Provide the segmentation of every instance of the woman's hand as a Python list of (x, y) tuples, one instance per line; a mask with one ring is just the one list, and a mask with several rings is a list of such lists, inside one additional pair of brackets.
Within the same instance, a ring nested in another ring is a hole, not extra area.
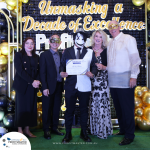
[(33, 87), (35, 88), (39, 88), (40, 83), (41, 84), (39, 80), (34, 80), (32, 84)]
[(103, 70), (103, 66), (104, 65), (97, 63), (94, 64), (96, 65), (98, 70)]

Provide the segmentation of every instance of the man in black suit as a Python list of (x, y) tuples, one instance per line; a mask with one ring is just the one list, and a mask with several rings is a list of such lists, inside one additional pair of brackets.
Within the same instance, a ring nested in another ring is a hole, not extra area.
[[(72, 138), (71, 131), (76, 101), (77, 97), (79, 98), (79, 106), (81, 118), (80, 120), (81, 128), (80, 138), (81, 138), (86, 142), (91, 142), (91, 141), (90, 137), (86, 134), (88, 115), (88, 106), (90, 97), (91, 89), (91, 82), (90, 78), (93, 78), (97, 73), (97, 68), (95, 64), (97, 61), (94, 53), (92, 49), (89, 49), (85, 47), (84, 46), (87, 36), (83, 29), (79, 28), (77, 31), (74, 35), (74, 46), (71, 47), (66, 49), (63, 54), (61, 62), (61, 73), (60, 73), (62, 77), (66, 77), (65, 88), (65, 95), (66, 107), (65, 118), (66, 134), (62, 141), (62, 143), (69, 143)], [(68, 75), (66, 71), (66, 61), (70, 59), (82, 59), (87, 61), (88, 65), (88, 69), (85, 75)]]
[(61, 42), (60, 38), (57, 34), (53, 34), (50, 38), (49, 42), (50, 46), (50, 50), (48, 50), (44, 52), (40, 55), (40, 75), (42, 86), (43, 93), (42, 100), (42, 110), (43, 112), (42, 117), (44, 134), (44, 138), (49, 139), (51, 139), (51, 135), (49, 129), (50, 126), (51, 128), (51, 132), (56, 134), (59, 135), (64, 135), (64, 133), (60, 132), (58, 128), (59, 116), (60, 107), (62, 98), (63, 84), (63, 80), (60, 74), (59, 70), (61, 57), (62, 57), (62, 53), (58, 52), (58, 47), (60, 46)]

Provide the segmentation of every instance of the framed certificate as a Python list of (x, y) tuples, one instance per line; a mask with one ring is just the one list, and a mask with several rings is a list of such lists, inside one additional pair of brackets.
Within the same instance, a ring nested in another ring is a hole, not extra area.
[(69, 75), (82, 75), (86, 74), (86, 73), (88, 70), (88, 61), (85, 59), (70, 59), (66, 61), (66, 71), (68, 74)]

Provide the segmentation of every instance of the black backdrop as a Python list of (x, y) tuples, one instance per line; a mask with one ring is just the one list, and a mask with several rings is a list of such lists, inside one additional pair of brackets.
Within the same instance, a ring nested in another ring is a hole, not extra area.
[[(112, 20), (112, 17), (120, 17), (120, 21), (124, 20), (125, 21), (129, 20), (134, 22), (135, 21), (139, 22), (140, 21), (145, 22), (145, 6), (143, 5), (138, 7), (133, 4), (131, 0), (89, 0), (88, 3), (90, 6), (91, 2), (95, 2), (95, 4), (102, 4), (100, 5), (108, 4), (108, 12), (106, 18), (104, 19), (105, 21)], [(146, 61), (145, 40), (145, 29), (141, 30), (127, 30), (125, 29), (121, 31), (124, 33), (129, 34), (135, 37), (137, 41), (138, 47), (138, 48), (142, 62), (141, 66), (140, 67), (140, 73), (138, 77), (138, 85), (145, 86), (146, 84)], [(40, 0), (29, 0), (28, 4), (23, 4), (22, 17), (30, 15), (29, 16), (33, 17), (35, 21), (43, 22), (52, 21), (56, 21), (58, 16), (58, 15), (42, 15), (40, 14), (40, 10), (38, 7)], [(49, 38), (51, 34), (56, 33), (60, 34), (65, 33), (71, 34), (74, 32), (68, 28), (64, 29), (66, 30), (60, 31), (34, 31), (32, 30), (27, 32), (23, 32), (23, 40), (27, 37), (33, 37), (35, 40), (36, 34), (45, 34), (47, 38)], [(52, 0), (51, 6), (57, 6), (68, 5), (66, 6), (75, 5), (83, 5), (85, 1), (83, 0)], [(87, 14), (84, 14), (80, 15), (60, 15), (62, 17), (60, 21), (65, 21), (67, 25), (72, 20), (76, 21), (78, 19), (77, 18), (81, 17), (82, 19), (80, 22), (83, 23), (83, 19)], [(117, 14), (114, 11), (114, 6), (118, 3), (122, 3), (123, 5), (123, 13)], [(92, 14), (93, 20), (98, 20), (102, 18), (100, 18), (100, 14)], [(41, 44), (41, 50), (45, 50), (44, 48), (44, 44)], [(91, 35), (93, 31), (87, 31), (89, 36)], [(103, 30), (108, 34), (109, 34), (108, 30)]]

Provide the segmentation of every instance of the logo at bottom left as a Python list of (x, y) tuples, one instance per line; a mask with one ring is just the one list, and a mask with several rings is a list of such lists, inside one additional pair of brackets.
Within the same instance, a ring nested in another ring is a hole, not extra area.
[(21, 150), (19, 149), (24, 150), (31, 150), (31, 146), (30, 142), (26, 136), (20, 133), (16, 132), (10, 132), (4, 135), (0, 138), (0, 150), (7, 150), (5, 149), (10, 150)]

